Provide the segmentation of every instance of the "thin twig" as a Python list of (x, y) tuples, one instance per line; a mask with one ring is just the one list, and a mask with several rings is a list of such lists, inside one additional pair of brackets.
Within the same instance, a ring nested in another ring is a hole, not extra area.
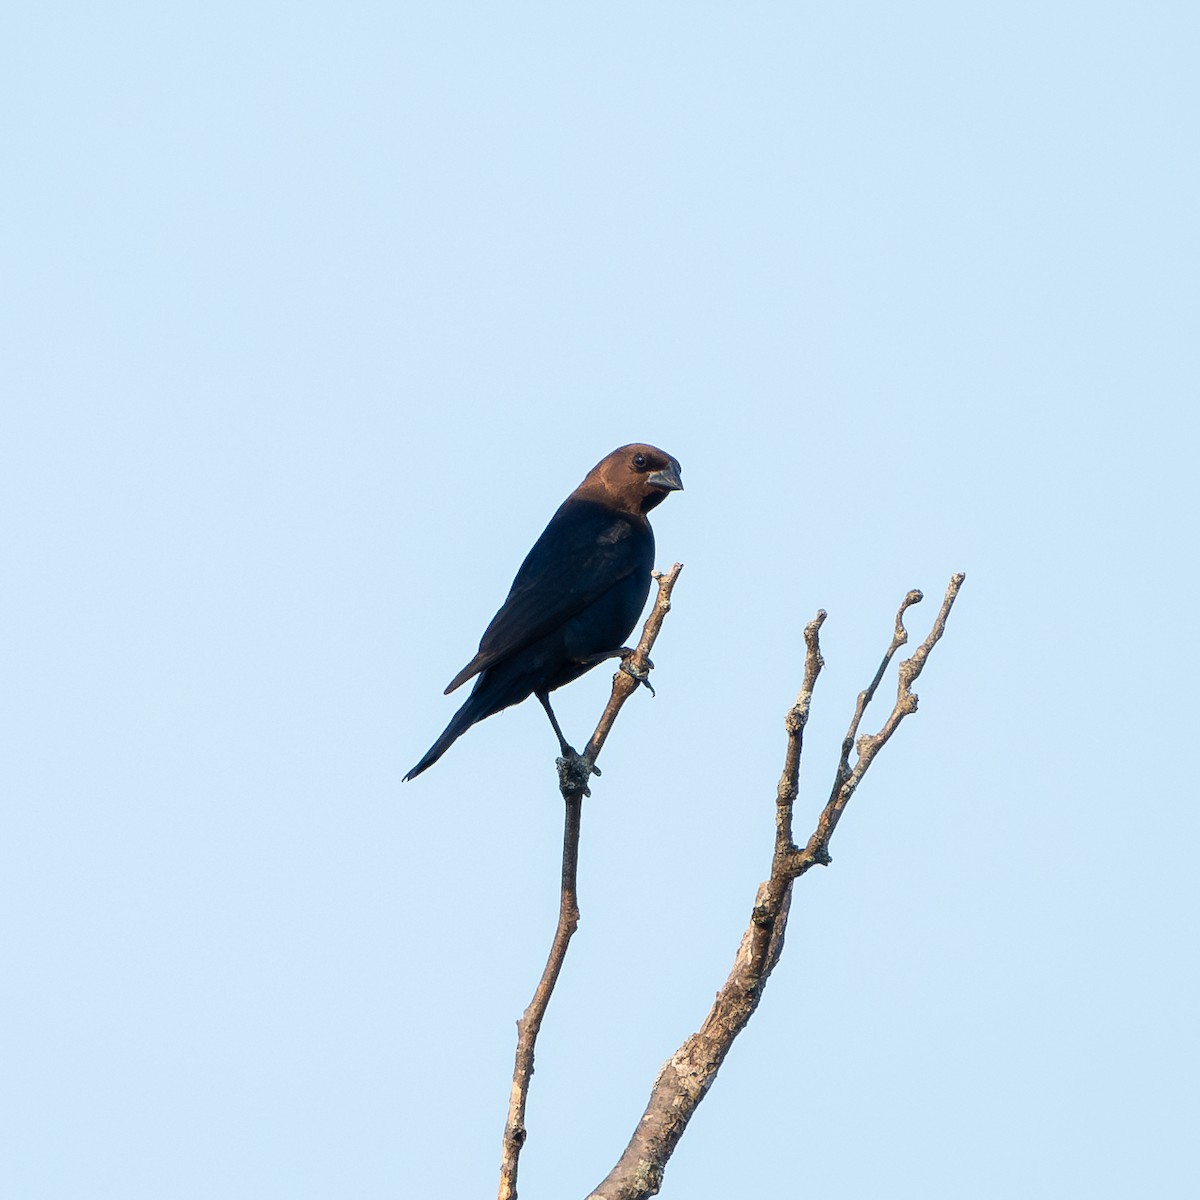
[(683, 565), (677, 562), (667, 573), (655, 572), (653, 577), (659, 585), (654, 606), (645, 623), (642, 635), (633, 655), (627, 661), (625, 667), (614, 675), (612, 693), (594, 732), (587, 745), (583, 757), (593, 764), (601, 751), (618, 713), (625, 702), (647, 676), (651, 666), (649, 653), (661, 629), (664, 620), (671, 607), (671, 593)]
[(499, 1193), (500, 1200), (515, 1200), (517, 1171), (520, 1151), (526, 1139), (524, 1117), (529, 1085), (533, 1072), (534, 1047), (552, 993), (564, 960), (569, 942), (578, 925), (579, 913), (577, 902), (577, 869), (583, 793), (577, 791), (565, 797), (565, 814), (561, 890), (558, 922), (548, 960), (531, 1001), (518, 1023), (518, 1044), (503, 1144), (501, 1174)]
[[(776, 832), (770, 879), (759, 886), (753, 911), (731, 971), (698, 1032), (689, 1037), (659, 1071), (645, 1111), (619, 1162), (587, 1200), (642, 1200), (658, 1193), (667, 1163), (698, 1104), (709, 1090), (735, 1038), (756, 1010), (768, 978), (782, 951), (794, 881), (816, 864), (829, 864), (828, 843), (842, 811), (870, 764), (904, 717), (916, 709), (917, 699), (910, 689), (941, 633), (965, 575), (954, 575), (932, 629), (913, 657), (900, 664), (897, 703), (879, 733), (855, 738), (862, 716), (894, 652), (906, 639), (902, 619), (906, 610), (920, 599), (920, 593), (910, 592), (900, 607), (892, 643), (871, 685), (860, 695), (835, 778), (836, 787), (803, 851), (792, 844), (792, 811), (798, 792), (798, 770), (813, 687), (823, 664), (818, 633), (826, 615), (822, 610), (805, 629), (806, 661), (804, 684), (785, 721), (788, 740), (783, 772), (777, 790)], [(857, 761), (851, 767), (848, 754), (857, 747)]]
[[(966, 575), (959, 572), (951, 578), (940, 610), (927, 637), (910, 658), (901, 662), (898, 672), (897, 698), (893, 710), (877, 734), (856, 736), (862, 713), (874, 693), (882, 674), (882, 667), (868, 690), (860, 695), (854, 719), (846, 739), (831, 795), (804, 850), (796, 852), (790, 867), (798, 877), (814, 864), (829, 864), (828, 844), (846, 806), (878, 752), (897, 729), (903, 718), (918, 709), (918, 698), (910, 688), (920, 674), (933, 647), (943, 634), (947, 618)], [(902, 623), (906, 609), (921, 599), (921, 592), (909, 592), (899, 610), (892, 644), (885, 656), (884, 668), (897, 647), (904, 644), (908, 638)], [(852, 768), (849, 763), (849, 742), (853, 742), (857, 759)]]
[(683, 565), (677, 562), (667, 574), (655, 573), (658, 589), (655, 605), (647, 619), (635, 651), (614, 676), (611, 696), (583, 755), (557, 759), (565, 812), (560, 908), (558, 922), (548, 959), (530, 1004), (517, 1022), (518, 1038), (507, 1120), (503, 1140), (499, 1200), (515, 1200), (519, 1157), (527, 1135), (524, 1121), (529, 1085), (533, 1073), (536, 1041), (571, 938), (578, 925), (577, 872), (583, 796), (589, 795), (586, 784), (595, 767), (596, 760), (624, 702), (648, 676), (651, 665), (649, 655), (670, 606), (671, 592)]

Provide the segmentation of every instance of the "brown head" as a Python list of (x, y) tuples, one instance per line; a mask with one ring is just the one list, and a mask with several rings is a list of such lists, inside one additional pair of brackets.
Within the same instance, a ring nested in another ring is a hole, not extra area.
[(648, 444), (632, 443), (613, 451), (594, 467), (574, 493), (576, 497), (597, 500), (626, 513), (644, 515), (664, 500), (669, 492), (683, 489), (678, 461), (662, 450)]

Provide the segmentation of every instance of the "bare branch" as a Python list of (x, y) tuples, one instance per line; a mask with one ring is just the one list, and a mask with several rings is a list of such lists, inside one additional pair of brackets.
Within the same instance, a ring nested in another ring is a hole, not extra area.
[(642, 682), (648, 681), (648, 674), (652, 666), (649, 655), (671, 605), (671, 593), (683, 565), (677, 562), (666, 574), (655, 572), (653, 576), (659, 586), (654, 606), (645, 623), (640, 641), (634, 652), (614, 677), (611, 696), (583, 755), (593, 765), (604, 744), (621, 707)]
[(784, 766), (777, 789), (776, 856), (794, 849), (792, 833), (792, 812), (799, 788), (799, 767), (803, 744), (803, 732), (807, 722), (816, 679), (824, 665), (819, 646), (819, 632), (828, 614), (823, 608), (805, 628), (806, 660), (804, 680), (796, 701), (785, 717), (785, 727), (788, 737)]
[(583, 755), (558, 758), (557, 763), (565, 810), (560, 908), (558, 922), (548, 959), (530, 1004), (517, 1024), (518, 1038), (507, 1120), (503, 1140), (499, 1200), (516, 1200), (516, 1186), (520, 1152), (527, 1135), (524, 1120), (529, 1084), (533, 1073), (536, 1040), (571, 939), (578, 925), (577, 872), (583, 796), (590, 794), (586, 786), (591, 773), (599, 774), (594, 764), (624, 703), (640, 684), (647, 683), (652, 664), (649, 656), (670, 606), (671, 593), (683, 565), (676, 562), (669, 572), (653, 574), (659, 586), (655, 604), (645, 623), (639, 644), (614, 676), (611, 696)]
[[(843, 744), (842, 754), (830, 798), (804, 851), (798, 852), (793, 868), (797, 876), (816, 863), (829, 864), (828, 843), (846, 806), (878, 752), (893, 734), (905, 716), (917, 710), (918, 698), (910, 689), (921, 672), (932, 648), (941, 637), (951, 608), (966, 576), (959, 572), (951, 578), (940, 610), (927, 637), (911, 658), (903, 661), (899, 666), (897, 697), (893, 710), (877, 734), (856, 737), (862, 714), (870, 700), (894, 651), (908, 640), (902, 623), (905, 611), (923, 597), (919, 591), (910, 592), (902, 604), (896, 618), (896, 630), (879, 672), (868, 689), (860, 695), (851, 727)], [(854, 747), (857, 762), (850, 767), (849, 756), (851, 742)]]
[[(777, 790), (775, 847), (770, 878), (759, 887), (751, 917), (729, 975), (698, 1032), (689, 1037), (660, 1070), (641, 1120), (619, 1162), (587, 1200), (642, 1200), (659, 1192), (666, 1165), (698, 1104), (710, 1088), (737, 1035), (755, 1012), (768, 978), (782, 951), (794, 881), (816, 864), (829, 864), (828, 844), (843, 809), (878, 752), (908, 713), (916, 710), (917, 699), (910, 689), (941, 633), (965, 575), (953, 576), (932, 629), (913, 657), (900, 664), (897, 704), (878, 734), (856, 737), (863, 714), (896, 650), (908, 640), (902, 623), (906, 610), (921, 599), (920, 592), (910, 592), (900, 607), (892, 641), (871, 684), (860, 694), (838, 766), (832, 794), (803, 852), (792, 843), (792, 812), (798, 791), (799, 765), (812, 691), (823, 664), (818, 635), (826, 614), (822, 610), (805, 629), (806, 663), (803, 687), (784, 722), (788, 738), (784, 767)], [(851, 767), (850, 750), (857, 749), (857, 760)]]

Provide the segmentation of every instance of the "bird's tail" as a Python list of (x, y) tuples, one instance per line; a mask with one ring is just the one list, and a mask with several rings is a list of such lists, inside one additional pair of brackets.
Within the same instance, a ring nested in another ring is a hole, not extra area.
[(493, 670), (480, 675), (471, 693), (451, 719), (447, 727), (420, 761), (404, 777), (405, 781), (411, 780), (434, 764), (466, 730), (476, 723), (526, 698), (533, 688), (522, 677), (512, 678), (513, 671)]
[(444, 731), (421, 759), (404, 777), (405, 782), (413, 779), (434, 764), (450, 747), (477, 719), (473, 712), (468, 711), (471, 707), (471, 702), (469, 697), (467, 702), (457, 711)]
[(491, 667), (477, 677), (474, 688), (437, 740), (421, 760), (404, 777), (405, 781), (411, 780), (434, 764), (462, 734), (474, 724), (523, 700), (533, 693), (537, 680), (525, 664), (519, 660)]

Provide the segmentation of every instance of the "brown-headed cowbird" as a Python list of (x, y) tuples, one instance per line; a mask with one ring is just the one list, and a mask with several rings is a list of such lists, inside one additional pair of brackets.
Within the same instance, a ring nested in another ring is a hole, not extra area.
[(444, 689), (447, 694), (477, 675), (473, 690), (440, 737), (404, 779), (412, 779), (433, 764), (471, 725), (535, 694), (549, 715), (564, 754), (569, 750), (549, 704), (548, 693), (572, 681), (603, 660), (620, 653), (646, 602), (654, 559), (654, 536), (646, 515), (672, 491), (682, 489), (679, 462), (653, 445), (629, 444), (614, 451), (593, 468), (555, 514), (520, 567), (506, 600), (485, 631), (475, 656)]

